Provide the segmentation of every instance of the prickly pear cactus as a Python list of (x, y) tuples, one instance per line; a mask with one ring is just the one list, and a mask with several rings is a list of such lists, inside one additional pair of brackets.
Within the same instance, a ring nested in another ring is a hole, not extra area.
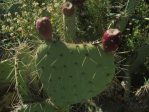
[[(14, 89), (15, 91), (14, 84), (15, 86), (14, 70), (14, 64), (12, 60), (10, 59), (2, 61), (0, 63), (0, 98), (1, 96), (0, 105), (0, 112), (4, 112), (4, 110), (7, 111), (11, 109), (10, 105), (14, 102), (13, 101), (15, 102), (17, 98), (16, 96), (14, 99), (15, 94)], [(9, 109), (8, 110), (5, 108), (9, 107)]]
[[(31, 103), (30, 106), (23, 107), (17, 112), (27, 112), (31, 111), (42, 112), (68, 112), (68, 106), (72, 104), (80, 102), (95, 96), (104, 90), (112, 80), (115, 72), (114, 57), (112, 53), (108, 53), (104, 52), (100, 45), (92, 45), (91, 43), (87, 43), (77, 42), (76, 31), (76, 5), (72, 0), (72, 4), (66, 5), (65, 9), (69, 9), (69, 5), (70, 6), (74, 7), (74, 12), (69, 15), (69, 16), (65, 13), (63, 13), (64, 35), (64, 41), (53, 41), (51, 27), (46, 28), (48, 34), (46, 39), (41, 39), (45, 41), (51, 40), (39, 46), (36, 56), (32, 53), (28, 47), (24, 47), (16, 50), (16, 55), (13, 61), (6, 61), (0, 62), (0, 83), (4, 83), (11, 82), (11, 79), (15, 78), (15, 86), (19, 97), (23, 103)], [(131, 9), (135, 9), (130, 6), (134, 6), (133, 1), (135, 0), (128, 0), (128, 5), (126, 8), (125, 17), (121, 17), (118, 27), (122, 32), (124, 28), (123, 23), (127, 22), (126, 18), (132, 13)], [(50, 99), (50, 104), (43, 102), (47, 99)], [(15, 7), (20, 7), (17, 4), (10, 9), (13, 11)], [(45, 29), (37, 27), (39, 31)], [(143, 61), (138, 59), (137, 63)], [(40, 20), (39, 22), (40, 24), (45, 27), (45, 25), (42, 25)], [(65, 2), (70, 0), (64, 0)], [(47, 25), (51, 25), (46, 23), (45, 23)], [(144, 55), (146, 56), (146, 52)]]
[[(105, 53), (100, 46), (101, 45), (93, 45), (90, 43), (84, 43), (78, 42), (80, 43), (73, 43), (77, 40), (76, 33), (76, 12), (74, 11), (74, 14), (69, 15), (65, 14), (65, 11), (68, 11), (70, 7), (69, 6), (73, 7), (73, 4), (70, 2), (68, 5), (64, 6), (62, 11), (63, 15), (64, 33), (64, 41), (51, 41), (41, 45), (38, 49), (36, 57), (36, 63), (38, 72), (40, 79), (43, 84), (43, 88), (44, 90), (47, 94), (53, 104), (57, 107), (65, 107), (69, 105), (83, 101), (94, 96), (98, 94), (106, 88), (113, 78), (115, 70), (114, 59), (113, 54), (111, 53)], [(66, 4), (65, 0), (64, 1)], [(75, 10), (76, 6), (74, 9)]]
[(13, 65), (14, 65), (12, 60), (6, 60), (1, 62), (0, 63), (0, 83), (12, 83), (14, 79), (13, 77), (14, 73), (14, 69)]
[(72, 44), (61, 42), (53, 42), (55, 43), (50, 43), (41, 45), (38, 50), (37, 55), (37, 68), (39, 71), (40, 78), (45, 90), (53, 103), (57, 106), (61, 107), (79, 102), (92, 97), (98, 94), (106, 88), (111, 81), (113, 77), (115, 69), (114, 60), (112, 55), (104, 53), (100, 47), (101, 46), (95, 46), (89, 43), (87, 44)]

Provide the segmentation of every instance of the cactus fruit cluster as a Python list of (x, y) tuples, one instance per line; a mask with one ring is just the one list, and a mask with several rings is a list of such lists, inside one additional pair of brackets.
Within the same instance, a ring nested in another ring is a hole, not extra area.
[[(23, 107), (17, 111), (20, 112), (27, 112), (31, 111), (42, 112), (68, 112), (67, 108), (69, 105), (81, 102), (93, 97), (100, 93), (109, 85), (112, 80), (114, 76), (115, 70), (114, 57), (112, 53), (107, 53), (106, 51), (110, 52), (116, 50), (120, 42), (120, 36), (121, 32), (117, 29), (109, 29), (103, 34), (102, 41), (103, 50), (100, 45), (93, 45), (92, 42), (76, 42), (76, 13), (74, 5), (78, 4), (82, 4), (85, 0), (73, 0), (70, 2), (65, 2), (62, 6), (63, 19), (64, 29), (64, 41), (60, 40), (54, 41), (52, 35), (52, 26), (49, 17), (42, 17), (36, 21), (36, 28), (42, 40), (47, 41), (40, 45), (37, 50), (36, 53), (32, 53), (27, 46), (17, 49), (16, 52), (15, 58), (10, 61), (5, 61), (0, 63), (0, 73), (3, 73), (0, 76), (0, 82), (14, 82), (16, 87), (17, 93), (22, 102), (27, 104), (32, 103), (30, 106), (21, 106)], [(15, 77), (13, 81), (10, 80), (12, 75)], [(45, 102), (49, 99), (50, 103)], [(10, 66), (14, 64), (16, 66)], [(41, 105), (42, 107), (38, 106)]]

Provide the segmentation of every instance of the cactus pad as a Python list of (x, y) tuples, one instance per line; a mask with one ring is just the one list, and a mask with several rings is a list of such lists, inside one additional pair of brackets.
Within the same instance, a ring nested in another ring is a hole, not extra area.
[(0, 63), (0, 83), (9, 83), (13, 81), (14, 72), (14, 68), (13, 65), (14, 65), (12, 61), (13, 60), (6, 60), (1, 62)]
[(114, 75), (115, 68), (113, 55), (104, 53), (100, 46), (95, 46), (91, 44), (71, 44), (60, 42), (54, 42), (52, 43), (44, 44), (39, 47), (37, 54), (37, 67), (39, 71), (39, 75), (41, 80), (43, 84), (44, 89), (47, 93), (51, 100), (56, 106), (60, 106), (60, 107), (76, 103), (85, 100), (94, 96), (98, 94), (106, 88), (107, 86), (111, 81)]

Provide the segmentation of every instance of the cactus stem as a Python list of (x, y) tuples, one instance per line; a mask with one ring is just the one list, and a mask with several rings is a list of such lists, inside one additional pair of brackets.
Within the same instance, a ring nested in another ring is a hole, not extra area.
[(75, 10), (73, 15), (71, 16), (69, 16), (63, 15), (63, 19), (64, 29), (64, 37), (66, 42), (70, 42), (70, 43), (74, 41), (76, 37), (76, 9), (73, 10)]

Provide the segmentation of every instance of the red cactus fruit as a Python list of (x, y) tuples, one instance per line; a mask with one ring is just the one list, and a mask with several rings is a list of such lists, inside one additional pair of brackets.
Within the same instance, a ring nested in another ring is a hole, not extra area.
[(74, 7), (72, 3), (70, 2), (66, 2), (62, 5), (61, 9), (62, 13), (66, 16), (72, 16), (74, 13)]
[(102, 43), (102, 46), (104, 50), (104, 51), (109, 52), (115, 51), (118, 47), (120, 43), (120, 31), (117, 29), (109, 29), (105, 32), (104, 33), (102, 37), (102, 41), (101, 39)]
[(52, 39), (52, 26), (50, 21), (48, 17), (41, 17), (43, 18), (39, 18), (36, 22), (36, 28), (40, 35), (42, 40), (44, 40), (48, 41)]
[(86, 0), (71, 0), (74, 5), (82, 5), (85, 1)]

